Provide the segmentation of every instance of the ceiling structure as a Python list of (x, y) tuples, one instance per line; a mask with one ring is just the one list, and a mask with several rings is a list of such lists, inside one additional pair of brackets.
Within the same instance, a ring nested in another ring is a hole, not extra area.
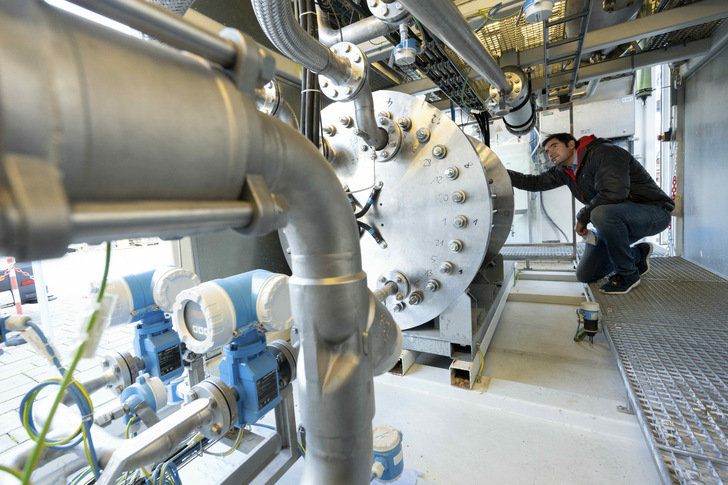
[[(542, 108), (557, 104), (576, 100), (583, 96), (588, 82), (633, 73), (641, 69), (668, 63), (689, 63), (718, 50), (728, 42), (728, 0), (555, 0), (552, 15), (545, 22), (527, 23), (521, 10), (523, 1), (506, 1), (502, 4), (493, 0), (455, 0), (455, 4), (476, 32), (477, 37), (501, 67), (517, 65), (526, 71)], [(421, 26), (424, 33), (413, 28), (412, 34), (425, 41), (432, 37), (447, 61), (430, 54), (418, 56), (418, 63), (407, 69), (387, 64), (398, 38), (379, 38), (361, 45), (375, 68), (374, 89), (386, 88), (413, 94), (431, 93), (431, 100), (449, 99), (462, 108), (477, 111), (478, 98), (483, 101), (488, 97), (489, 83), (473, 70), (454, 52), (434, 37), (426, 24)], [(366, 2), (331, 0), (332, 5), (341, 4), (347, 8), (352, 21), (367, 14)], [(617, 16), (633, 9), (631, 19)], [(427, 68), (437, 62), (436, 77)], [(578, 18), (589, 19), (588, 29)]]

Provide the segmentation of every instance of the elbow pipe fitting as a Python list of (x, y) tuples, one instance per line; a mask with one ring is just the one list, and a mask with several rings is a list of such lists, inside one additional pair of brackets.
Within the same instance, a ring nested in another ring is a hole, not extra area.
[(359, 136), (363, 141), (376, 150), (381, 150), (387, 145), (388, 139), (388, 135), (386, 131), (378, 126), (374, 113), (374, 104), (370, 85), (367, 82), (353, 101), (354, 103), (356, 124), (359, 130)]
[(353, 44), (358, 44), (395, 31), (398, 27), (398, 23), (388, 23), (381, 20), (374, 16), (368, 17), (355, 23), (345, 26), (338, 30), (332, 29), (324, 13), (317, 5), (316, 9), (318, 21), (318, 31), (319, 41), (323, 44), (329, 47), (340, 42), (349, 42)]
[(392, 317), (389, 311), (374, 293), (370, 292), (369, 313), (367, 332), (367, 339), (368, 349), (372, 362), (374, 375), (380, 375), (390, 370), (397, 362), (401, 353), (403, 345), (403, 338), (401, 330)]
[(253, 9), (260, 25), (269, 40), (286, 56), (315, 73), (326, 76), (335, 81), (343, 81), (347, 78), (348, 63), (343, 59), (335, 55), (329, 48), (312, 37), (300, 27), (289, 4), (286, 0), (252, 0)]

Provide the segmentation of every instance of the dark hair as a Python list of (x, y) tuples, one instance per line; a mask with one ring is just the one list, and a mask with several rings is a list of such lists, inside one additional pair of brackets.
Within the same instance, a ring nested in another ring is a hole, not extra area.
[(557, 133), (549, 136), (542, 142), (542, 147), (545, 148), (547, 143), (552, 140), (556, 139), (561, 142), (568, 146), (569, 141), (575, 141), (575, 148), (579, 147), (579, 141), (575, 137), (568, 133)]

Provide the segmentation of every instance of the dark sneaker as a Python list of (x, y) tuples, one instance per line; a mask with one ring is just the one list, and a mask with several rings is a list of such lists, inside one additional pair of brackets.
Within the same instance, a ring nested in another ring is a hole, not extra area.
[(603, 285), (600, 289), (601, 292), (607, 294), (625, 294), (635, 287), (639, 285), (640, 281), (639, 275), (636, 274), (632, 275), (628, 275), (614, 274), (609, 280), (607, 284)]
[(654, 247), (652, 243), (645, 242), (634, 245), (636, 246), (633, 247), (637, 248), (640, 253), (640, 258), (636, 265), (638, 271), (640, 276), (644, 275), (648, 273), (650, 269), (649, 259), (653, 251)]

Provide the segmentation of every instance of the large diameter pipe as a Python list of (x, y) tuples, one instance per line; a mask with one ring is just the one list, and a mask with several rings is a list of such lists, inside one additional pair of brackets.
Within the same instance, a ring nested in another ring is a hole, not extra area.
[(194, 53), (225, 67), (231, 67), (235, 64), (237, 57), (237, 49), (231, 42), (191, 24), (163, 8), (154, 4), (138, 0), (68, 0), (73, 3), (94, 12), (127, 25), (177, 48)]
[(479, 40), (462, 14), (452, 1), (434, 0), (400, 0), (410, 13), (435, 34), (461, 57), (477, 72), (486, 78), (488, 82), (507, 94), (511, 92), (512, 88), (500, 67)]

